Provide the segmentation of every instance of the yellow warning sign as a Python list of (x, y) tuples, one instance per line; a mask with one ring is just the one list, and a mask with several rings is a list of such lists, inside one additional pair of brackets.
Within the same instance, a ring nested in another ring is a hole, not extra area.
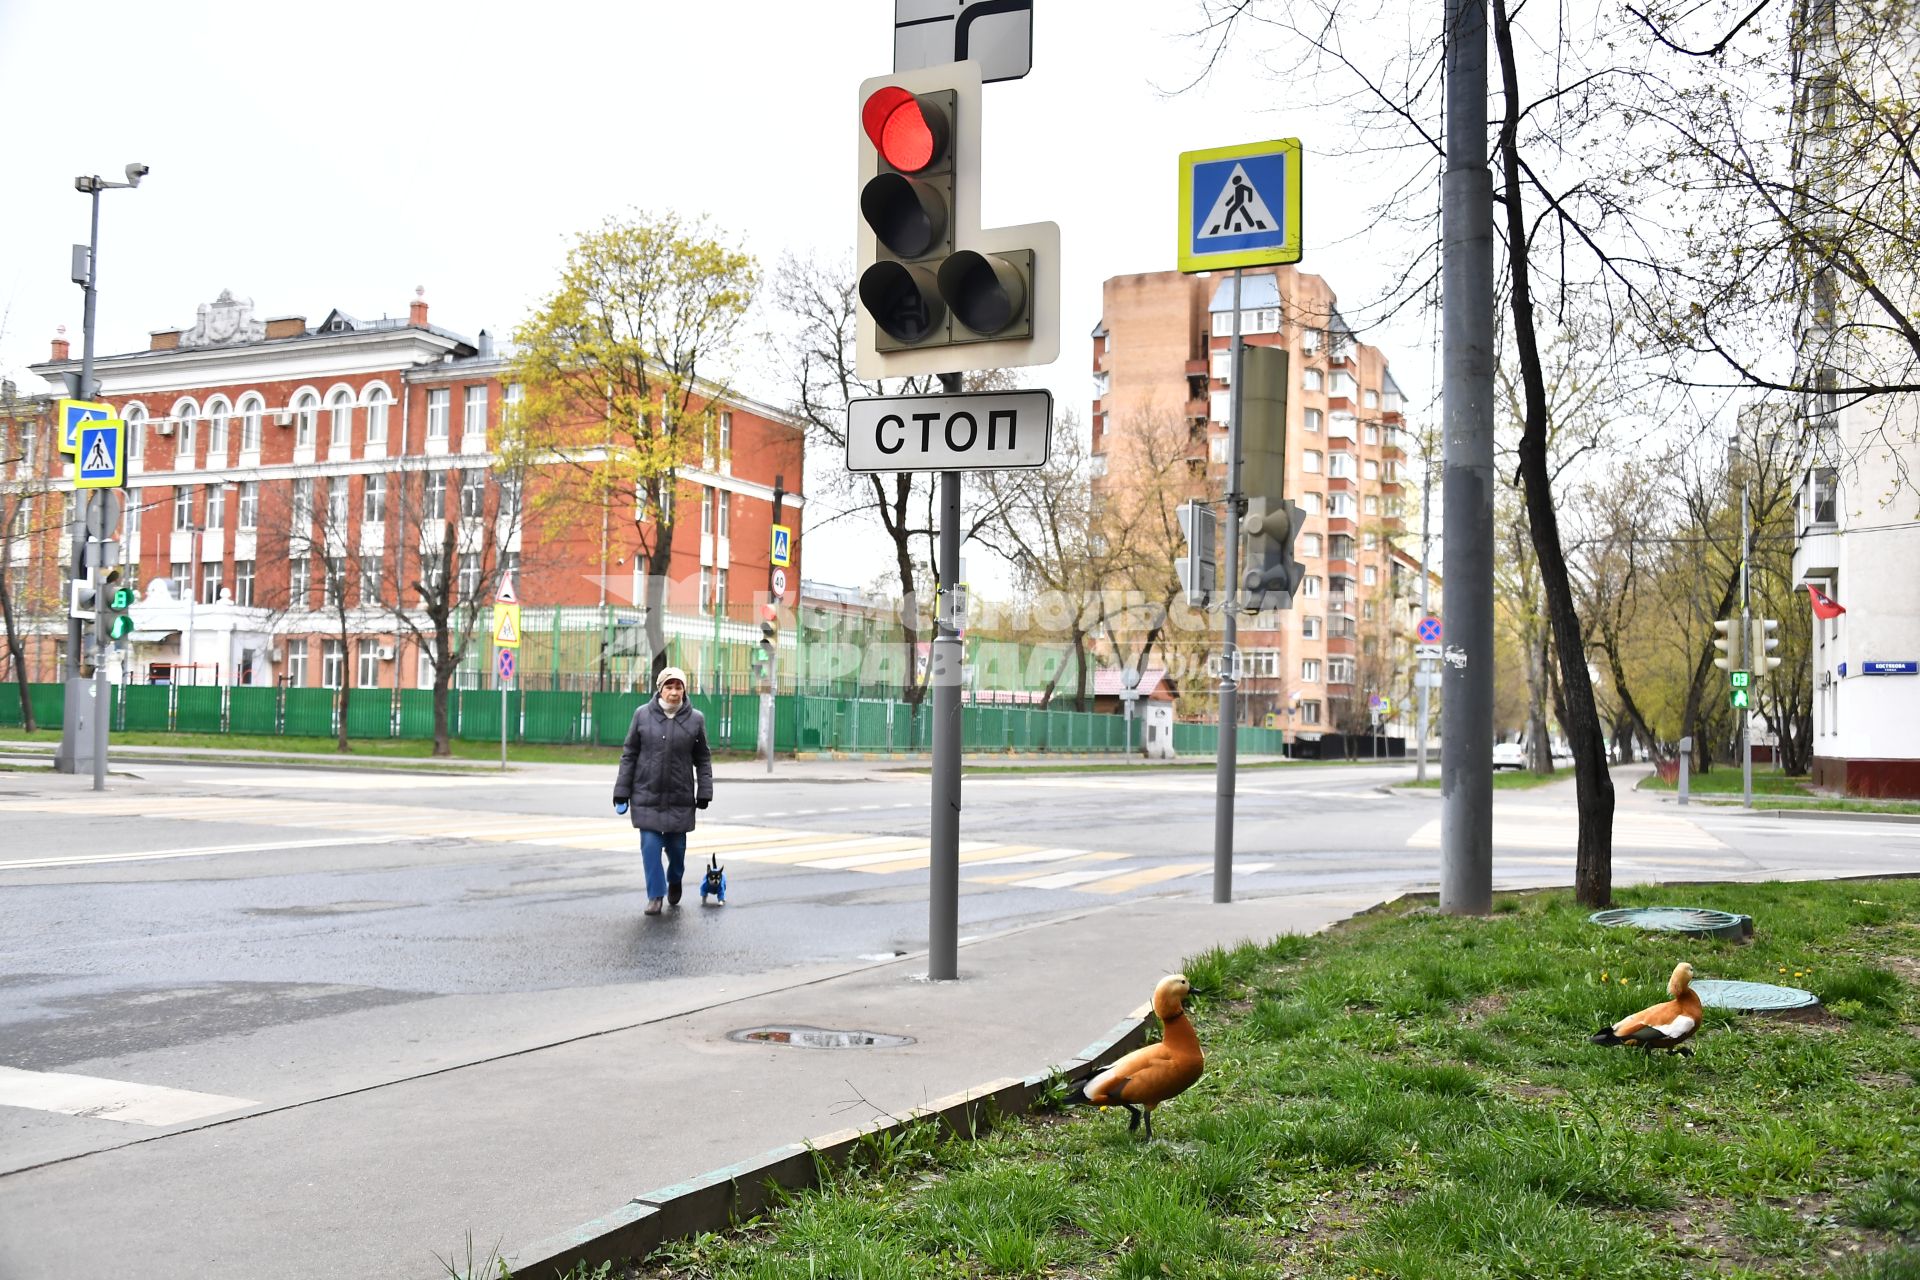
[(516, 603), (497, 603), (493, 606), (493, 644), (498, 648), (518, 648), (521, 642), (521, 626), (520, 605)]

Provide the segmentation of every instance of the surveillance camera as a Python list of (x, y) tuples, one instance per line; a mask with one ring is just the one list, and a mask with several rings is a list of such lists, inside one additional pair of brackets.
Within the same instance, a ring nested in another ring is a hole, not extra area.
[(150, 166), (137, 162), (128, 164), (125, 169), (126, 176), (132, 185), (137, 186), (143, 177), (150, 173)]

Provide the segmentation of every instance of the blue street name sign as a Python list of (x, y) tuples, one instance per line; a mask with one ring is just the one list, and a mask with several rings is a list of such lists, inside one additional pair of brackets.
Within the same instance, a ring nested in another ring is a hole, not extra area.
[(1920, 675), (1920, 660), (1889, 660), (1875, 661), (1869, 660), (1862, 663), (1862, 674), (1873, 676), (1904, 675)]

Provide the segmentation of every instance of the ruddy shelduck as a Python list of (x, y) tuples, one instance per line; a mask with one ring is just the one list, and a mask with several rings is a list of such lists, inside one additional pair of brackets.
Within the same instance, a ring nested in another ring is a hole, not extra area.
[(1675, 967), (1668, 984), (1668, 991), (1672, 999), (1650, 1007), (1621, 1020), (1593, 1035), (1591, 1043), (1608, 1046), (1622, 1044), (1637, 1045), (1649, 1053), (1656, 1048), (1691, 1056), (1692, 1050), (1682, 1045), (1699, 1030), (1703, 1014), (1702, 1003), (1692, 988), (1693, 970), (1689, 963), (1681, 962)]
[(1163, 1026), (1162, 1040), (1129, 1053), (1087, 1081), (1066, 1099), (1070, 1103), (1124, 1107), (1130, 1114), (1129, 1133), (1141, 1127), (1144, 1112), (1146, 1138), (1152, 1139), (1151, 1115), (1155, 1108), (1185, 1091), (1200, 1079), (1204, 1069), (1204, 1055), (1183, 1003), (1192, 990), (1187, 977), (1177, 973), (1161, 979), (1153, 992), (1153, 1007)]

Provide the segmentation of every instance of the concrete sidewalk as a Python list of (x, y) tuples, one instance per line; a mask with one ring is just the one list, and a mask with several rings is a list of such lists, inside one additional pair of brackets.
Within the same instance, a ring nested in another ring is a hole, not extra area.
[[(743, 996), (741, 982), (704, 1004), (662, 991), (679, 1008), (634, 1007), (631, 1017), (567, 1040), (396, 1082), (181, 1129), (0, 1177), (0, 1276), (62, 1279), (122, 1274), (157, 1280), (273, 1275), (279, 1280), (337, 1280), (341, 1276), (445, 1277), (435, 1255), (464, 1263), (469, 1235), (480, 1259), (496, 1247), (504, 1257), (618, 1209), (634, 1196), (794, 1143), (875, 1120), (990, 1081), (1027, 1075), (1067, 1061), (1146, 1001), (1157, 978), (1208, 946), (1322, 929), (1379, 900), (1374, 893), (1252, 898), (1218, 906), (1199, 896), (1138, 900), (964, 942), (958, 983), (926, 983), (923, 954), (848, 970), (768, 975)], [(772, 1023), (912, 1036), (905, 1047), (818, 1050), (730, 1040), (727, 1033)]]

